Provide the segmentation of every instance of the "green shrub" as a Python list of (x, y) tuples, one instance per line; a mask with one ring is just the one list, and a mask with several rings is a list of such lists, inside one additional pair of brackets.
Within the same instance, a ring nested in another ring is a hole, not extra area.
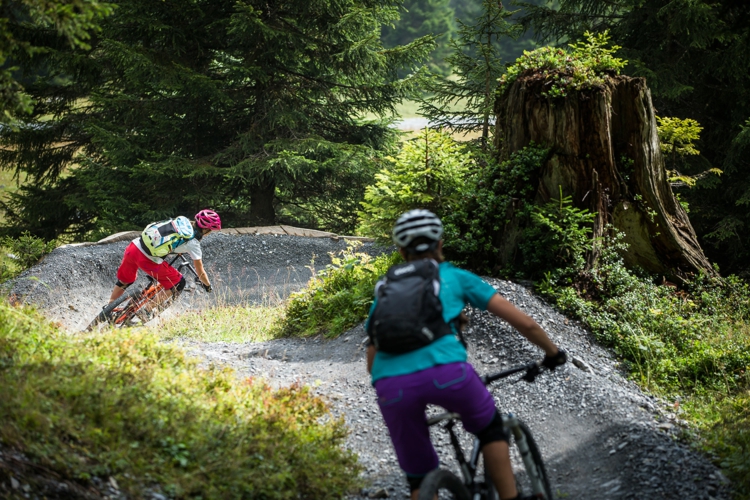
[(0, 238), (0, 282), (11, 279), (30, 267), (34, 265), (43, 257), (51, 252), (58, 244), (54, 241), (46, 242), (42, 239), (25, 232), (18, 238), (7, 237)]
[(86, 483), (92, 476), (115, 477), (126, 496), (140, 498), (145, 488), (157, 484), (172, 498), (266, 498), (271, 499), (340, 498), (355, 487), (359, 470), (354, 454), (341, 448), (347, 431), (342, 420), (333, 418), (324, 402), (299, 385), (274, 391), (262, 382), (251, 379), (241, 383), (231, 370), (212, 367), (201, 369), (176, 348), (164, 343), (147, 330), (110, 330), (94, 334), (71, 334), (58, 331), (38, 315), (0, 303), (0, 438), (5, 445), (24, 451), (36, 463), (62, 477)]
[(373, 301), (374, 286), (380, 276), (384, 275), (388, 268), (402, 259), (397, 252), (374, 257), (367, 254), (356, 252), (356, 246), (351, 246), (338, 256), (332, 255), (332, 264), (312, 277), (306, 288), (290, 296), (282, 325), (283, 334), (295, 336), (308, 336), (322, 333), (327, 337), (334, 337), (363, 321), (366, 317)]
[(600, 34), (585, 32), (585, 41), (570, 44), (568, 49), (548, 47), (542, 47), (531, 52), (527, 51), (508, 68), (506, 74), (501, 77), (499, 92), (503, 93), (523, 74), (533, 74), (549, 82), (549, 88), (542, 93), (546, 97), (565, 97), (569, 91), (581, 90), (604, 84), (605, 77), (609, 74), (618, 74), (628, 62), (613, 56), (620, 47), (616, 45), (606, 49), (609, 42), (608, 31)]
[(445, 245), (446, 253), (452, 261), (468, 267), (476, 272), (487, 274), (497, 274), (498, 251), (503, 233), (514, 218), (527, 220), (532, 206), (529, 202), (535, 193), (536, 185), (532, 177), (545, 161), (549, 151), (532, 144), (512, 154), (509, 160), (499, 163), (493, 158), (493, 154), (483, 155), (477, 151), (473, 151), (478, 166), (461, 189), (459, 201), (453, 205), (451, 210), (437, 214), (442, 216), (445, 227)]
[(391, 164), (376, 174), (376, 183), (366, 188), (363, 209), (359, 214), (360, 220), (359, 233), (377, 238), (384, 242), (390, 242), (391, 229), (397, 217), (407, 210), (418, 208), (430, 209), (437, 214), (443, 214), (452, 210), (466, 181), (466, 177), (473, 162), (473, 158), (466, 147), (456, 142), (446, 133), (426, 129), (415, 138), (404, 143), (402, 149), (395, 158), (389, 158)]
[(595, 215), (587, 210), (573, 207), (571, 197), (563, 197), (560, 187), (560, 199), (541, 206), (532, 206), (530, 216), (531, 222), (524, 230), (522, 239), (519, 245), (523, 258), (523, 269), (529, 277), (536, 278), (548, 272), (557, 272), (562, 269), (568, 274), (578, 273), (583, 270), (586, 262), (585, 256), (591, 249), (591, 236), (593, 222)]

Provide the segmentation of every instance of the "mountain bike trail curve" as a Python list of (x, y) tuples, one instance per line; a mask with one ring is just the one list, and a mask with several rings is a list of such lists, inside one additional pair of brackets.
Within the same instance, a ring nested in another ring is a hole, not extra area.
[[(731, 498), (729, 481), (704, 457), (678, 438), (687, 428), (669, 403), (645, 395), (623, 375), (614, 356), (596, 343), (591, 334), (563, 316), (522, 286), (499, 280), (488, 280), (499, 292), (537, 320), (562, 347), (576, 360), (555, 371), (542, 374), (534, 384), (501, 381), (491, 387), (500, 410), (513, 412), (528, 424), (542, 452), (556, 498), (595, 499), (689, 499), (722, 500)], [(262, 377), (279, 386), (297, 382), (309, 385), (332, 402), (334, 414), (344, 417), (351, 430), (347, 445), (358, 454), (365, 471), (366, 486), (359, 493), (358, 498), (407, 498), (408, 490), (400, 472), (365, 369), (365, 333), (361, 324), (336, 339), (281, 339), (269, 342), (244, 344), (184, 342), (185, 348), (211, 363), (228, 364), (235, 368), (240, 376)], [(471, 326), (466, 335), (471, 361), (480, 373), (491, 373), (539, 358), (542, 354), (506, 323), (485, 313), (470, 310)], [(444, 465), (455, 468), (446, 433), (433, 428), (433, 440)], [(470, 446), (470, 437), (464, 433), (462, 438), (466, 448)]]
[[(502, 295), (533, 317), (576, 362), (540, 376), (534, 384), (500, 381), (491, 387), (500, 410), (513, 412), (528, 424), (543, 454), (556, 498), (597, 499), (672, 499), (729, 500), (730, 484), (705, 456), (693, 450), (678, 437), (688, 431), (671, 404), (645, 395), (623, 375), (612, 353), (598, 345), (589, 332), (560, 314), (521, 285), (498, 280), (488, 280)], [(338, 338), (282, 339), (261, 343), (205, 343), (183, 340), (186, 349), (208, 362), (234, 366), (239, 376), (263, 377), (276, 386), (297, 382), (308, 384), (331, 402), (334, 413), (345, 418), (351, 430), (346, 445), (358, 453), (364, 472), (365, 485), (358, 498), (404, 498), (409, 494), (400, 472), (364, 366), (364, 332), (361, 324)], [(175, 308), (203, 307), (212, 303), (254, 303), (280, 300), (307, 282), (314, 267), (319, 269), (330, 263), (330, 253), (346, 249), (346, 240), (285, 236), (212, 234), (204, 242), (204, 263), (214, 283), (215, 294), (207, 296), (201, 292), (184, 294)], [(13, 282), (9, 290), (18, 300), (34, 304), (51, 319), (72, 330), (82, 329), (108, 299), (127, 241), (110, 244), (59, 248)], [(503, 321), (477, 311), (470, 311), (471, 325), (466, 335), (470, 359), (480, 373), (489, 373), (537, 359), (542, 354)], [(446, 434), (433, 428), (433, 438), (444, 465), (454, 466)], [(360, 249), (373, 255), (385, 250), (366, 242)], [(461, 439), (468, 445), (470, 436), (464, 434)]]

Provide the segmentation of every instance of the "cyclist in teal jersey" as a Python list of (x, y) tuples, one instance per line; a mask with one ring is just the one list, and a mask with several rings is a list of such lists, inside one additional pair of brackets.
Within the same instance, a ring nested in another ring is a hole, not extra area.
[[(463, 428), (479, 437), (486, 467), (501, 500), (519, 499), (509, 457), (508, 437), (491, 395), (467, 360), (467, 351), (459, 339), (456, 325), (466, 304), (488, 311), (505, 320), (525, 337), (545, 352), (544, 365), (551, 369), (566, 362), (565, 352), (559, 349), (536, 322), (498, 294), (496, 290), (476, 275), (442, 260), (442, 222), (428, 210), (412, 210), (402, 215), (393, 227), (393, 239), (405, 261), (410, 262), (431, 258), (439, 268), (439, 296), (444, 321), (453, 329), (453, 334), (441, 336), (425, 346), (403, 353), (382, 352), (376, 348), (371, 334), (367, 352), (367, 367), (377, 394), (379, 407), (389, 431), (400, 465), (406, 474), (413, 500), (417, 499), (422, 479), (439, 465), (438, 458), (430, 440), (425, 411), (427, 404), (434, 404), (461, 415)], [(369, 335), (373, 314), (377, 307), (377, 298), (371, 309), (366, 325)]]

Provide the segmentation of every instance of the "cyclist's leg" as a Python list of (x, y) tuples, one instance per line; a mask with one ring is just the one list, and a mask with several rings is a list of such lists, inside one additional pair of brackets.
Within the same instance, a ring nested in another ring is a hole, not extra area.
[(109, 301), (110, 303), (119, 298), (132, 283), (136, 280), (138, 267), (138, 262), (137, 257), (140, 252), (135, 245), (131, 242), (125, 250), (122, 261), (117, 271), (117, 280), (112, 291)]
[(144, 256), (144, 260), (139, 260), (138, 264), (140, 269), (158, 281), (163, 288), (149, 303), (146, 307), (146, 311), (151, 311), (169, 299), (177, 297), (184, 288), (186, 283), (185, 279), (181, 273), (164, 261), (159, 264), (157, 264)]
[(436, 399), (429, 402), (443, 406), (448, 411), (460, 414), (464, 428), (479, 437), (485, 462), (485, 468), (489, 473), (501, 500), (517, 498), (517, 491), (510, 461), (507, 433), (503, 427), (492, 396), (469, 363), (453, 363), (445, 366), (432, 382), (438, 390)]
[(424, 376), (428, 370), (416, 373), (382, 379), (375, 382), (375, 387), (381, 412), (389, 432), (400, 465), (406, 474), (413, 500), (417, 499), (422, 478), (439, 466), (438, 457), (431, 442), (425, 414), (426, 404), (422, 397), (425, 392), (425, 384), (431, 384), (432, 378)]

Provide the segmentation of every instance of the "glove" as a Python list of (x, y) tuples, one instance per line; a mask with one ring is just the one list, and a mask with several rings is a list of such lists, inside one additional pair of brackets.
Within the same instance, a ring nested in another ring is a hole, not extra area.
[(543, 366), (552, 371), (554, 371), (556, 367), (565, 364), (567, 360), (567, 356), (566, 352), (561, 349), (558, 349), (558, 353), (554, 356), (550, 356), (546, 355), (542, 363)]
[(209, 285), (203, 284), (205, 283), (200, 282), (200, 284), (207, 293), (211, 293), (212, 291), (212, 287), (209, 283)]

